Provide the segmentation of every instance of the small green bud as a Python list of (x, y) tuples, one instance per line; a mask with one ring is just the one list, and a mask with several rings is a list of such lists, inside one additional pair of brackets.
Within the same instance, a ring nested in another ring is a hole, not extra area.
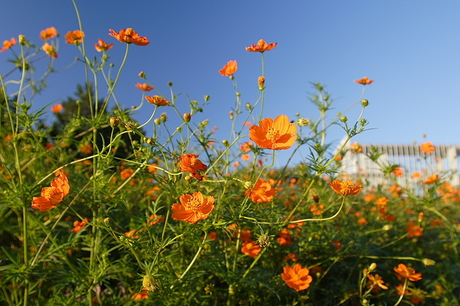
[(229, 144), (228, 140), (224, 140), (226, 139), (222, 140), (222, 144), (227, 147), (229, 146)]
[(174, 86), (173, 85), (173, 81), (172, 83), (171, 81), (166, 84), (170, 87)]
[(209, 95), (205, 95), (204, 98), (205, 101), (209, 101), (211, 97)]
[(155, 117), (154, 122), (156, 125), (161, 125), (161, 121), (162, 122), (160, 118), (156, 118)]
[(363, 99), (361, 102), (361, 103), (363, 107), (367, 107), (369, 103), (370, 102), (366, 99)]
[(252, 109), (252, 105), (250, 103), (246, 103), (246, 108), (247, 110), (251, 110)]
[(345, 123), (346, 121), (347, 123), (348, 119), (346, 116), (342, 116), (340, 119), (340, 121)]

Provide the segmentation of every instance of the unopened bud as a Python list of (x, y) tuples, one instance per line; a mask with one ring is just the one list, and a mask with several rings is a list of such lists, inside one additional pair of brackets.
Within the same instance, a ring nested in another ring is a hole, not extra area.
[(127, 130), (131, 130), (131, 131), (135, 129), (136, 127), (136, 123), (135, 123), (131, 121), (129, 123), (128, 121), (125, 125), (125, 127)]
[(149, 275), (145, 275), (143, 279), (142, 286), (142, 287), (147, 289), (149, 291), (154, 291), (157, 287), (156, 283), (157, 283), (153, 278), (153, 277)]
[(205, 101), (209, 101), (211, 97), (209, 95), (205, 95), (204, 98)]
[(172, 88), (173, 84), (172, 82), (168, 82), (167, 84), (170, 88), (171, 86)]
[(369, 103), (370, 102), (366, 99), (363, 99), (361, 102), (361, 103), (363, 107), (367, 107)]
[(119, 124), (120, 120), (118, 117), (111, 117), (109, 121), (110, 125), (115, 126), (117, 126)]
[(153, 145), (154, 141), (150, 138), (148, 138), (144, 141), (149, 145)]
[(263, 91), (262, 90), (264, 89), (265, 79), (263, 76), (260, 76), (258, 79), (259, 90)]
[(189, 113), (185, 113), (183, 116), (183, 120), (186, 122), (190, 122), (191, 118), (191, 114)]
[(227, 147), (228, 145), (229, 147), (229, 143), (228, 140), (224, 140), (226, 139), (222, 140), (222, 144)]
[(110, 217), (109, 219), (108, 217), (104, 219), (103, 221), (107, 226), (110, 222)]
[(207, 119), (203, 121), (202, 120), (201, 124), (203, 127), (207, 126), (209, 124), (209, 120)]
[(234, 118), (234, 112), (232, 111), (230, 111), (229, 114), (230, 119), (233, 120)]
[(155, 117), (154, 122), (156, 125), (161, 125), (161, 121), (162, 122), (160, 118), (156, 118)]
[(251, 110), (252, 109), (252, 105), (250, 103), (246, 103), (246, 108), (247, 110)]
[(369, 272), (370, 272), (374, 271), (377, 267), (377, 264), (376, 263), (372, 263), (369, 267)]
[(142, 71), (137, 75), (141, 78), (144, 79), (146, 78), (146, 73)]
[(23, 35), (19, 35), (18, 40), (20, 45), (24, 45), (26, 40), (25, 36)]
[(342, 116), (340, 119), (340, 121), (344, 122), (344, 123), (348, 121), (348, 118), (346, 116)]
[(166, 113), (162, 113), (160, 116), (161, 123), (162, 121), (163, 123), (166, 122), (167, 118), (167, 114)]
[(433, 260), (426, 258), (425, 257), (422, 261), (425, 266), (431, 266), (436, 264), (437, 263)]

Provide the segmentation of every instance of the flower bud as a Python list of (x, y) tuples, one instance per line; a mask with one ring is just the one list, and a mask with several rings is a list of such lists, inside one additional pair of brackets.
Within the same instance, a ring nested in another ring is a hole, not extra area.
[(144, 141), (149, 145), (153, 145), (154, 141), (150, 138), (148, 138)]
[(204, 98), (205, 101), (209, 101), (211, 97), (209, 95), (205, 95)]
[(146, 73), (142, 71), (137, 75), (141, 78), (144, 79), (146, 78)]
[(170, 88), (171, 86), (172, 88), (173, 84), (172, 82), (168, 82), (167, 84)]
[(340, 121), (344, 122), (344, 123), (348, 121), (348, 120), (347, 116), (342, 116), (340, 119)]
[(153, 277), (149, 275), (145, 275), (143, 279), (142, 286), (142, 287), (147, 289), (149, 291), (154, 291), (157, 287), (156, 283), (157, 283), (153, 278)]
[(372, 263), (369, 267), (369, 272), (370, 272), (374, 271), (377, 267), (377, 264), (376, 263)]
[(25, 45), (26, 39), (24, 35), (19, 35), (18, 40), (20, 45)]
[(229, 144), (228, 140), (224, 140), (226, 139), (222, 140), (222, 144), (227, 147), (229, 146)]
[(263, 76), (260, 76), (258, 79), (259, 90), (263, 91), (262, 90), (264, 89), (265, 79)]
[(367, 107), (369, 103), (367, 99), (363, 99), (361, 102), (361, 103), (363, 107)]
[(154, 122), (156, 125), (161, 125), (161, 121), (162, 122), (160, 118), (156, 118), (155, 117)]
[(246, 103), (246, 109), (250, 111), (252, 109), (252, 105), (250, 103)]
[(126, 123), (125, 126), (126, 129), (131, 131), (135, 129), (136, 127), (136, 123), (131, 121), (130, 121)]
[(436, 263), (435, 261), (427, 258), (424, 258), (422, 261), (425, 266), (429, 266), (437, 264)]
[(110, 125), (115, 126), (117, 126), (119, 124), (120, 120), (118, 117), (111, 117), (109, 121)]
[(183, 118), (184, 121), (186, 122), (190, 122), (191, 118), (191, 114), (189, 113), (184, 113)]
[(161, 123), (162, 121), (163, 123), (166, 122), (167, 118), (167, 114), (166, 113), (162, 113), (160, 116)]
[(230, 119), (233, 120), (234, 118), (234, 112), (232, 111), (230, 111), (229, 114)]

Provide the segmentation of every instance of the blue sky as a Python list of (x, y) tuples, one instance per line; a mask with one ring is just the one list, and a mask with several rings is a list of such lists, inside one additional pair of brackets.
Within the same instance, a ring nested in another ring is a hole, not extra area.
[[(230, 123), (228, 113), (234, 105), (234, 92), (231, 81), (217, 72), (230, 60), (238, 60), (239, 69), (235, 75), (243, 102), (253, 103), (258, 97), (257, 78), (261, 73), (260, 54), (245, 51), (245, 47), (262, 39), (268, 42), (278, 42), (278, 46), (265, 54), (266, 71), (265, 117), (274, 117), (283, 113), (293, 118), (296, 113), (315, 120), (319, 114), (306, 97), (313, 91), (312, 82), (323, 83), (336, 102), (330, 118), (337, 112), (342, 111), (361, 97), (362, 86), (352, 81), (367, 76), (376, 82), (366, 87), (365, 97), (371, 102), (364, 115), (372, 129), (356, 137), (357, 142), (375, 144), (392, 144), (431, 141), (435, 144), (460, 144), (459, 128), (460, 98), (460, 18), (460, 1), (409, 0), (405, 1), (348, 1), (338, 0), (316, 1), (216, 1), (212, 0), (190, 1), (101, 1), (77, 1), (82, 19), (86, 45), (90, 57), (101, 55), (92, 48), (98, 37), (116, 45), (108, 53), (116, 68), (120, 65), (126, 46), (107, 35), (109, 29), (133, 28), (142, 36), (147, 36), (151, 42), (149, 46), (131, 46), (130, 54), (116, 93), (122, 105), (128, 107), (139, 104), (143, 95), (134, 85), (142, 80), (136, 75), (144, 70), (152, 82), (163, 92), (168, 92), (167, 82), (172, 81), (176, 92), (183, 94), (177, 103), (187, 109), (187, 95), (193, 100), (202, 100), (204, 95), (211, 95), (210, 105), (200, 118), (210, 120), (210, 127), (219, 126), (218, 139), (228, 138)], [(5, 1), (2, 5), (2, 27), (0, 41), (23, 34), (38, 45), (42, 43), (38, 36), (40, 31), (52, 25), (61, 33), (59, 55), (55, 68), (65, 68), (79, 53), (75, 46), (65, 44), (64, 33), (79, 28), (72, 1), (36, 1)], [(41, 95), (35, 98), (35, 108), (67, 98), (75, 92), (76, 84), (84, 82), (83, 65), (77, 64), (50, 76), (47, 87)], [(337, 145), (344, 133), (337, 127), (332, 127), (327, 140)], [(6, 62), (10, 55), (8, 51), (0, 54), (0, 72), (5, 74), (12, 65)], [(141, 123), (150, 116), (151, 105), (146, 105), (136, 117)], [(350, 121), (359, 112), (349, 112)]]

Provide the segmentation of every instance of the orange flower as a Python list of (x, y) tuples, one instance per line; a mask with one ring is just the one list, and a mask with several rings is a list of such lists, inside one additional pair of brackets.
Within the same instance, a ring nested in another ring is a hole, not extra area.
[(56, 46), (51, 45), (47, 43), (45, 43), (42, 47), (43, 51), (45, 51), (45, 53), (51, 57), (56, 58), (58, 57), (55, 47)]
[(352, 181), (347, 180), (345, 181), (335, 180), (333, 181), (328, 183), (331, 188), (338, 194), (345, 196), (350, 195), (355, 195), (361, 192), (362, 188), (362, 186), (358, 184), (359, 185), (355, 185)]
[(262, 249), (257, 243), (258, 242), (250, 241), (248, 242), (244, 242), (242, 247), (241, 252), (253, 258), (256, 258), (259, 254)]
[(377, 199), (374, 203), (376, 205), (381, 207), (382, 206), (386, 206), (390, 200), (385, 197), (381, 197)]
[(114, 37), (119, 41), (123, 43), (127, 43), (129, 44), (133, 43), (137, 45), (145, 46), (149, 44), (148, 38), (139, 36), (138, 33), (131, 28), (126, 28), (128, 29), (121, 29), (119, 33), (116, 33), (114, 30), (110, 29), (108, 30), (112, 33), (109, 33), (110, 36)]
[(294, 143), (297, 138), (296, 133), (296, 125), (291, 123), (286, 115), (280, 115), (274, 119), (266, 118), (259, 122), (259, 126), (253, 124), (249, 129), (250, 135), (250, 139), (254, 141), (258, 145), (263, 148), (277, 150), (282, 150), (289, 149)]
[(418, 237), (422, 236), (423, 234), (423, 228), (415, 224), (414, 221), (408, 221), (407, 230), (408, 234), (407, 238)]
[(136, 87), (143, 91), (150, 91), (154, 89), (154, 87), (150, 86), (149, 85), (145, 83), (141, 84), (142, 83), (138, 83), (137, 82)]
[(87, 154), (87, 155), (92, 153), (93, 152), (93, 148), (92, 144), (86, 143), (80, 145), (81, 149), (80, 147), (80, 152), (83, 154)]
[(70, 31), (64, 36), (67, 40), (66, 41), (67, 44), (74, 44), (78, 46), (79, 44), (83, 42), (83, 37), (85, 36), (84, 32), (79, 30), (72, 31)]
[(246, 50), (252, 52), (259, 52), (264, 53), (262, 52), (268, 51), (276, 47), (278, 43), (274, 43), (268, 44), (263, 40), (262, 39), (258, 41), (257, 45), (253, 44), (250, 47), (246, 47)]
[(249, 160), (250, 158), (250, 154), (243, 154), (241, 157), (242, 160), (245, 161)]
[(40, 37), (42, 40), (46, 40), (51, 39), (55, 37), (58, 37), (59, 35), (55, 27), (50, 27), (43, 30), (40, 33)]
[(428, 154), (430, 154), (435, 151), (435, 147), (433, 146), (431, 142), (425, 142), (420, 145), (420, 149), (423, 153)]
[(148, 296), (149, 292), (147, 288), (143, 288), (140, 293), (136, 293), (130, 298), (134, 300), (148, 299)]
[[(139, 237), (138, 233), (137, 235), (137, 230), (131, 230), (129, 231), (124, 233), (125, 236), (131, 238), (138, 239)], [(130, 241), (129, 238), (128, 240)]]
[(63, 109), (63, 105), (61, 104), (57, 104), (51, 107), (51, 111), (54, 113), (58, 113), (62, 111)]
[(385, 290), (389, 289), (388, 288), (384, 283), (383, 279), (377, 274), (373, 275), (372, 274), (368, 274), (367, 276), (371, 282), (371, 286), (377, 286)]
[(294, 253), (290, 253), (282, 259), (284, 260), (282, 261), (287, 261), (291, 260), (295, 262), (299, 259), (298, 258), (296, 254)]
[(71, 231), (71, 232), (78, 233), (83, 227), (87, 225), (87, 222), (89, 222), (89, 219), (87, 218), (83, 218), (85, 219), (81, 221), (76, 220), (73, 224), (74, 228)]
[(236, 60), (231, 60), (221, 69), (219, 71), (220, 74), (224, 76), (230, 76), (237, 72), (238, 67), (237, 62)]
[(270, 183), (260, 178), (259, 178), (257, 182), (254, 186), (253, 188), (248, 189), (245, 193), (245, 197), (249, 197), (253, 202), (258, 203), (264, 203), (269, 202), (272, 200), (276, 193), (276, 189), (271, 187)]
[(368, 221), (364, 218), (362, 217), (358, 219), (358, 224), (363, 226), (368, 224)]
[(422, 279), (422, 274), (420, 273), (416, 273), (416, 271), (411, 267), (407, 267), (407, 266), (403, 264), (400, 264), (396, 267), (394, 267), (394, 271), (398, 273), (399, 276), (409, 279), (411, 281), (418, 281)]
[(186, 154), (180, 157), (180, 166), (181, 172), (189, 172), (191, 176), (199, 180), (203, 180), (203, 176), (197, 172), (200, 171), (205, 171), (208, 167), (198, 159), (198, 155), (192, 154)]
[(420, 178), (421, 176), (420, 172), (416, 172), (418, 171), (414, 172), (411, 176), (413, 178)]
[(0, 53), (5, 51), (9, 49), (16, 44), (16, 40), (14, 37), (12, 38), (8, 41), (9, 40), (5, 40), (3, 43), (3, 46), (1, 50), (0, 48)]
[[(145, 97), (148, 102), (155, 105), (160, 106), (165, 106), (169, 104), (171, 102), (157, 95), (154, 96), (147, 96)], [(146, 85), (145, 83), (144, 85)], [(153, 87), (152, 88), (153, 90)]]
[(324, 213), (324, 205), (322, 204), (318, 204), (320, 205), (312, 205), (310, 206), (310, 210), (312, 213), (312, 214), (317, 216), (320, 215)]
[(357, 142), (354, 143), (350, 145), (350, 149), (355, 153), (361, 153), (362, 151), (362, 146)]
[(355, 80), (353, 81), (359, 84), (366, 85), (368, 85), (374, 82), (374, 80), (369, 80), (369, 78), (367, 77), (363, 77), (363, 78), (359, 80)]
[(120, 177), (124, 180), (128, 179), (134, 172), (134, 170), (132, 169), (125, 169), (120, 172)]
[(155, 215), (157, 214), (152, 214), (147, 221), (147, 225), (150, 226), (151, 226), (158, 223), (158, 222), (163, 221), (164, 221), (165, 218), (163, 216)]
[(280, 275), (286, 284), (288, 286), (292, 288), (298, 292), (306, 289), (310, 287), (310, 283), (312, 282), (312, 278), (309, 274), (309, 270), (306, 268), (302, 268), (301, 264), (296, 264), (293, 268), (289, 266), (285, 266), (283, 269), (284, 272)]
[(213, 210), (214, 208), (214, 197), (211, 196), (204, 198), (200, 191), (193, 194), (185, 194), (180, 197), (180, 204), (178, 203), (173, 204), (171, 208), (173, 212), (172, 217), (174, 219), (187, 222), (191, 224), (198, 222), (198, 221), (206, 219)]
[(252, 151), (251, 150), (251, 148), (253, 144), (251, 143), (253, 142), (247, 142), (243, 143), (240, 147), (240, 149), (244, 152)]
[(32, 208), (38, 209), (42, 212), (45, 212), (52, 208), (56, 207), (68, 194), (70, 189), (70, 186), (68, 182), (67, 176), (64, 172), (58, 171), (54, 174), (56, 175), (55, 180), (51, 183), (51, 187), (46, 187), (42, 188), (40, 197), (34, 197), (32, 201)]
[(438, 175), (434, 174), (431, 175), (431, 176), (426, 179), (427, 180), (422, 181), (422, 184), (432, 184), (438, 181), (439, 177)]
[(94, 43), (95, 49), (99, 52), (104, 52), (109, 50), (115, 45), (113, 44), (109, 44), (101, 39), (98, 39), (98, 43)]
[(278, 243), (281, 245), (283, 245), (288, 246), (292, 244), (292, 236), (289, 230), (287, 229), (283, 229), (279, 234), (279, 238), (277, 238)]
[(403, 168), (398, 166), (399, 167), (397, 167), (392, 171), (393, 175), (397, 176), (395, 177), (400, 177), (404, 175), (404, 173)]

